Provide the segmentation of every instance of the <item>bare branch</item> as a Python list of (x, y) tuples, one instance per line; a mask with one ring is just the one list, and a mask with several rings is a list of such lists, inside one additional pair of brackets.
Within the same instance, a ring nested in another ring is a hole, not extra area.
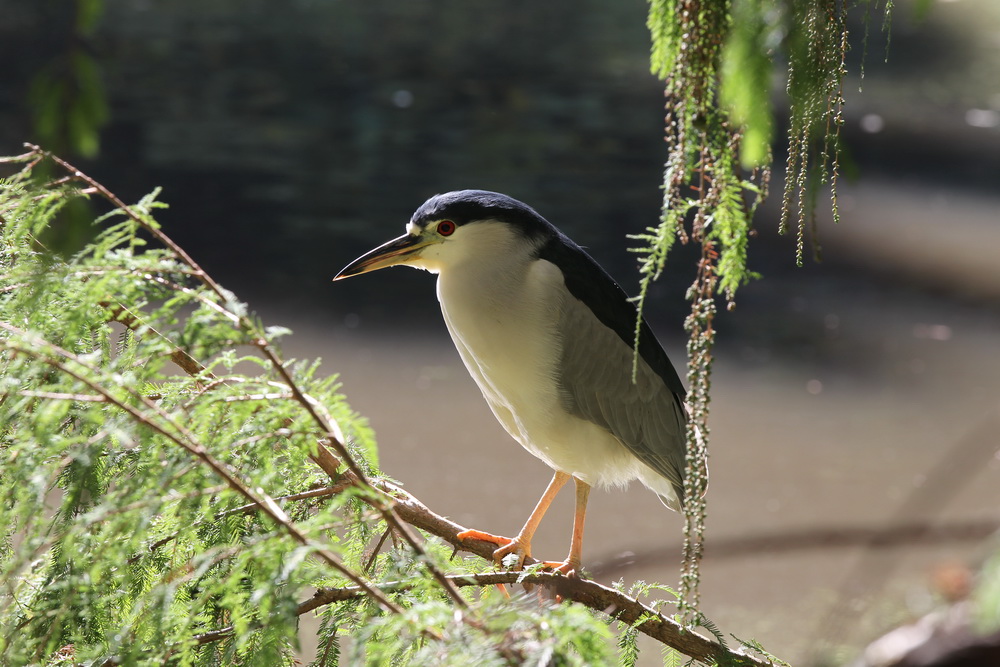
[(26, 162), (37, 157), (38, 153), (37, 147), (29, 145), (28, 146), (33, 149), (26, 153), (14, 156), (0, 157), (0, 164), (10, 163)]
[[(170, 342), (163, 334), (146, 324), (122, 304), (103, 303), (102, 306), (111, 309), (112, 319), (121, 323), (134, 333), (143, 328), (163, 340)], [(201, 364), (181, 348), (174, 346), (170, 355), (171, 360), (186, 373), (193, 377), (200, 377), (208, 379), (214, 379), (213, 375)]]

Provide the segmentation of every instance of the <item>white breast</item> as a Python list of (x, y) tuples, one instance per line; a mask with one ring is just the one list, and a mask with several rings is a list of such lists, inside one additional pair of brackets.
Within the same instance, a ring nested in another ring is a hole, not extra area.
[(444, 271), (439, 277), (438, 294), (446, 324), (463, 361), (499, 420), (508, 432), (523, 445), (532, 450), (531, 435), (553, 416), (559, 406), (553, 404), (555, 398), (556, 368), (560, 346), (557, 334), (544, 314), (560, 307), (557, 290), (546, 289), (553, 280), (562, 280), (556, 268), (547, 262), (532, 262), (529, 268), (523, 265), (524, 274), (521, 280), (513, 278), (509, 267), (493, 267), (498, 271), (487, 271), (478, 266), (474, 276), (458, 271)]
[(523, 447), (555, 469), (574, 475), (590, 483), (621, 484), (634, 477), (635, 459), (607, 430), (567, 413), (559, 403), (558, 370), (562, 346), (560, 331), (555, 330), (566, 299), (572, 299), (565, 287), (561, 272), (551, 262), (535, 259), (533, 249), (501, 244), (499, 251), (476, 261), (450, 264), (440, 270), (437, 291), (446, 324), (463, 361), (501, 424)]

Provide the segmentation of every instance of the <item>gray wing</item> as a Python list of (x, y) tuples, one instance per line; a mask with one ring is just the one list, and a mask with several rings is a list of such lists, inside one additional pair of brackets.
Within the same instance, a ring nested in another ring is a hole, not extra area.
[(608, 430), (638, 458), (669, 481), (674, 488), (678, 499), (683, 499), (683, 482), (685, 463), (686, 414), (682, 397), (676, 394), (661, 375), (657, 374), (641, 356), (638, 361), (636, 383), (632, 382), (633, 350), (618, 334), (596, 318), (591, 310), (578, 299), (570, 295), (563, 306), (559, 331), (564, 332), (558, 379), (564, 405), (571, 413), (588, 420)]

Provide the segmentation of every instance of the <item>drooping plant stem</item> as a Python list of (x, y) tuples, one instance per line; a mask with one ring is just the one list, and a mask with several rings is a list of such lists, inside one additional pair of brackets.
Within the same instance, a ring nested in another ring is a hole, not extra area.
[(683, 606), (693, 609), (698, 603), (698, 562), (704, 537), (705, 507), (703, 497), (707, 483), (709, 393), (716, 297), (721, 294), (732, 308), (737, 289), (758, 276), (747, 267), (754, 212), (768, 193), (774, 130), (771, 83), (779, 60), (785, 57), (789, 114), (786, 170), (779, 230), (784, 233), (793, 217), (797, 223), (796, 262), (801, 266), (807, 225), (815, 226), (815, 211), (819, 188), (829, 186), (834, 222), (838, 221), (837, 180), (840, 167), (839, 132), (843, 122), (843, 81), (848, 41), (845, 0), (650, 0), (647, 24), (651, 35), (651, 71), (665, 82), (665, 139), (668, 151), (663, 178), (663, 198), (659, 224), (632, 238), (639, 241), (640, 292), (636, 299), (641, 314), (650, 284), (660, 276), (675, 240), (702, 244), (696, 278), (688, 292), (692, 312), (685, 323), (689, 336), (688, 350), (689, 414), (685, 516), (686, 534), (682, 580)]

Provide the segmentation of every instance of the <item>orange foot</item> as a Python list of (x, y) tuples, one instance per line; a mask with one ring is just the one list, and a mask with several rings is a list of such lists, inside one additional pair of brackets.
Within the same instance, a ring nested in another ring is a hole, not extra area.
[(493, 553), (493, 559), (498, 564), (502, 564), (503, 559), (510, 554), (514, 553), (517, 557), (515, 569), (521, 569), (525, 558), (530, 557), (530, 542), (523, 542), (519, 536), (513, 539), (475, 530), (461, 531), (457, 536), (461, 541), (478, 540), (498, 545), (497, 549)]
[(568, 577), (575, 578), (579, 576), (579, 570), (580, 564), (567, 559), (566, 561), (543, 561), (542, 564), (546, 569), (561, 573)]

